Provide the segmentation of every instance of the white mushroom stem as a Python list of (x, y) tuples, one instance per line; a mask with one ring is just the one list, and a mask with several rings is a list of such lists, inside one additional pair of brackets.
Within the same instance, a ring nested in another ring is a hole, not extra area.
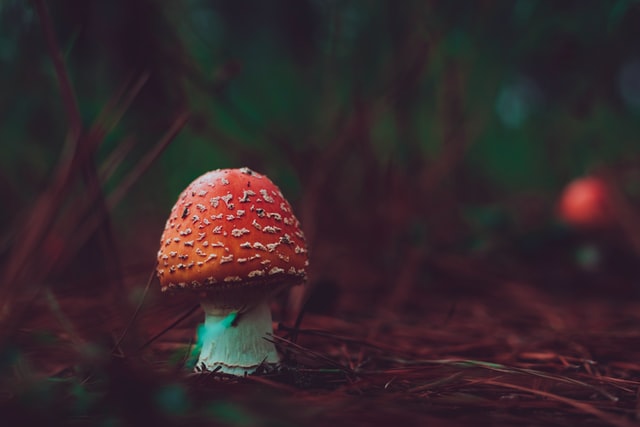
[(270, 308), (267, 299), (248, 310), (240, 312), (236, 311), (222, 310), (210, 304), (201, 303), (206, 315), (204, 326), (200, 330), (198, 340), (201, 345), (201, 349), (198, 361), (196, 365), (196, 370), (205, 370), (222, 372), (228, 374), (241, 376), (255, 372), (260, 365), (279, 363), (279, 357), (273, 343), (266, 339), (272, 332), (272, 320)]

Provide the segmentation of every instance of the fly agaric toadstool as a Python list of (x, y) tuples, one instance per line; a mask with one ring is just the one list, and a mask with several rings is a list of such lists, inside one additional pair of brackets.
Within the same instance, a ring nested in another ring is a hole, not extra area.
[(593, 175), (573, 180), (566, 186), (560, 198), (558, 205), (558, 212), (562, 221), (574, 227), (581, 228), (595, 228), (610, 226), (614, 222), (612, 207), (612, 203), (609, 189), (603, 180)]
[(163, 292), (190, 293), (197, 295), (205, 313), (204, 333), (198, 338), (202, 345), (196, 369), (222, 372), (234, 375), (253, 373), (261, 364), (278, 364), (279, 358), (273, 343), (264, 338), (273, 331), (269, 301), (271, 295), (289, 286), (300, 284), (306, 280), (307, 252), (304, 235), (290, 205), (275, 184), (265, 176), (246, 168), (215, 170), (204, 174), (191, 183), (181, 194), (172, 209), (161, 239), (157, 272)]

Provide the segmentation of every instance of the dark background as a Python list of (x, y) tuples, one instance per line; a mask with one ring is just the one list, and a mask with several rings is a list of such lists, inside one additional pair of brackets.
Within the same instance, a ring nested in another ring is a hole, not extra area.
[[(171, 206), (184, 186), (209, 169), (247, 166), (268, 176), (282, 188), (302, 223), (311, 251), (310, 284), (278, 298), (274, 318), (291, 323), (302, 309), (319, 328), (333, 329), (329, 317), (363, 323), (346, 333), (384, 329), (385, 321), (434, 327), (459, 318), (488, 320), (506, 311), (517, 336), (524, 321), (517, 312), (535, 301), (538, 319), (557, 319), (542, 313), (548, 305), (580, 318), (596, 312), (623, 325), (636, 324), (622, 313), (633, 312), (639, 295), (640, 222), (636, 220), (640, 172), (640, 7), (636, 1), (380, 1), (316, 0), (159, 2), (150, 0), (94, 1), (5, 1), (0, 2), (0, 186), (2, 369), (9, 380), (4, 392), (13, 408), (16, 387), (26, 391), (23, 403), (35, 399), (31, 385), (45, 394), (54, 386), (40, 380), (63, 372), (77, 392), (72, 399), (111, 399), (97, 383), (95, 392), (76, 379), (79, 363), (95, 367), (113, 385), (109, 352), (124, 330), (124, 354), (164, 328), (188, 305), (172, 306), (159, 295), (154, 281), (145, 296), (140, 322), (131, 322), (154, 264), (159, 238)], [(611, 222), (604, 227), (584, 229), (568, 226), (557, 219), (558, 196), (570, 180), (585, 175), (599, 176), (611, 191)], [(102, 420), (108, 411), (97, 403), (61, 414)], [(452, 350), (439, 353), (494, 360), (500, 349), (468, 354)], [(217, 422), (243, 426), (242, 407), (228, 419), (212, 408)], [(148, 371), (167, 354), (161, 352), (144, 360)], [(475, 336), (495, 334), (496, 325), (489, 321)], [(188, 343), (199, 312), (178, 342)], [(567, 321), (563, 325), (583, 329), (584, 323)], [(594, 300), (605, 307), (584, 309)], [(577, 351), (576, 357), (593, 357), (593, 353)], [(57, 66), (51, 53), (61, 53)]]

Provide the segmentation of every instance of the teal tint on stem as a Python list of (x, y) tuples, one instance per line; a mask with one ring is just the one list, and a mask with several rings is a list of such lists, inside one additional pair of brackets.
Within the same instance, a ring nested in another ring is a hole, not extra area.
[(223, 331), (231, 326), (234, 322), (237, 317), (238, 312), (231, 312), (228, 316), (224, 318), (221, 322), (213, 324), (202, 324), (198, 326), (197, 333), (197, 342), (195, 347), (194, 352), (199, 352), (203, 345), (203, 343), (208, 342), (214, 339), (214, 337), (220, 335)]

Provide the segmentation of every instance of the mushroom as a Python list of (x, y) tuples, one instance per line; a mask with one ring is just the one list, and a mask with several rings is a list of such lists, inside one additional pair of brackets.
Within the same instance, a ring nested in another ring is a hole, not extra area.
[(558, 205), (558, 212), (561, 220), (567, 224), (577, 228), (587, 229), (592, 228), (605, 228), (613, 224), (614, 220), (613, 204), (610, 194), (610, 190), (607, 185), (601, 178), (594, 176), (586, 176), (572, 181), (566, 186), (560, 198)]
[(195, 371), (203, 370), (216, 371), (234, 375), (252, 374), (262, 364), (278, 364), (279, 357), (274, 344), (265, 338), (273, 331), (269, 304), (270, 296), (290, 286), (305, 282), (308, 259), (304, 235), (290, 205), (275, 184), (265, 176), (246, 168), (215, 170), (204, 174), (191, 183), (181, 194), (172, 209), (163, 232), (158, 257), (157, 275), (163, 292), (190, 293), (197, 296), (205, 313), (205, 322), (198, 338), (202, 345)]

